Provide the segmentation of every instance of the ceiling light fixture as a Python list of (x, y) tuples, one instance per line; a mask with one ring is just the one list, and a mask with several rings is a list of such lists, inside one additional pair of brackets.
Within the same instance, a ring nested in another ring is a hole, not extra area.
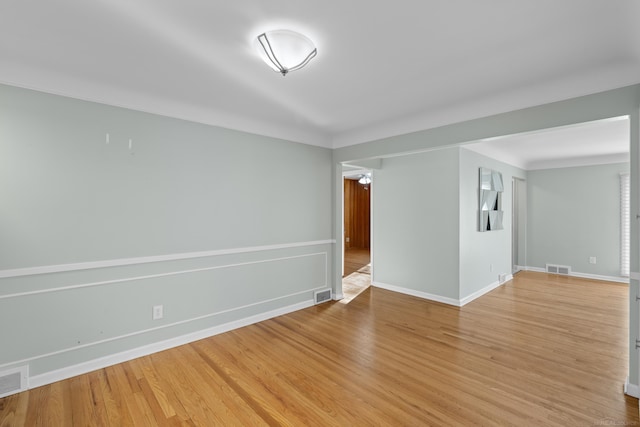
[(304, 35), (288, 30), (277, 30), (260, 34), (257, 38), (258, 43), (257, 48), (262, 58), (271, 68), (285, 76), (290, 72), (297, 70), (305, 66), (311, 59), (317, 55), (317, 49), (311, 40)]
[(367, 185), (371, 183), (371, 178), (368, 174), (365, 174), (361, 175), (358, 181), (360, 184)]

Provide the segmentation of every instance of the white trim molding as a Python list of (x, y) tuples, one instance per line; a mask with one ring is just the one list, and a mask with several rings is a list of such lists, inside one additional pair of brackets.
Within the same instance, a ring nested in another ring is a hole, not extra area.
[(627, 377), (625, 381), (623, 391), (624, 389), (624, 393), (628, 395), (636, 398), (640, 398), (640, 386), (633, 384), (629, 382), (629, 377)]
[(328, 256), (327, 252), (319, 252), (317, 253), (306, 254), (284, 257), (221, 265), (217, 266), (204, 267), (195, 269), (183, 270), (148, 275), (128, 277), (80, 284), (63, 286), (54, 288), (48, 288), (21, 292), (10, 294), (0, 295), (0, 300), (5, 299), (28, 296), (46, 293), (65, 291), (76, 289), (108, 285), (126, 282), (135, 281), (170, 276), (199, 272), (249, 265), (288, 260), (313, 256), (324, 255), (325, 263), (325, 287), (328, 287), (328, 275), (327, 270)]
[(188, 334), (107, 356), (95, 359), (75, 365), (48, 372), (34, 376), (29, 378), (29, 389), (49, 384), (96, 370), (165, 350), (206, 338), (276, 317), (313, 306), (315, 302), (311, 299), (306, 301), (258, 314)]
[[(567, 276), (598, 280), (616, 282), (629, 284), (629, 278), (625, 277), (617, 276), (609, 276), (601, 275), (586, 273), (582, 273), (571, 270), (570, 274)], [(534, 267), (528, 266), (523, 266), (521, 270), (528, 271), (546, 273), (545, 268)], [(631, 273), (631, 278), (634, 279), (634, 273)], [(548, 273), (551, 274), (556, 274), (554, 273)]]
[(592, 274), (576, 272), (571, 271), (570, 277), (571, 276), (590, 279), (598, 280), (616, 282), (629, 284), (629, 278), (617, 276), (609, 276)]
[(337, 243), (335, 239), (322, 240), (258, 246), (226, 249), (162, 255), (95, 261), (76, 263), (0, 270), (0, 279), (5, 278), (33, 275), (46, 274), (90, 269), (114, 267), (148, 263), (162, 262), (198, 258), (235, 254), (265, 251), (312, 246)]
[(372, 282), (373, 286), (383, 289), (417, 297), (458, 307), (461, 307), (493, 290), (513, 279), (513, 276), (510, 274), (506, 276), (504, 283), (494, 282), (471, 294), (461, 299), (457, 299), (438, 295), (412, 289), (397, 286), (379, 282)]
[[(66, 353), (81, 349), (98, 345), (131, 337), (192, 322), (209, 318), (236, 311), (287, 298), (305, 294), (313, 295), (314, 291), (325, 288), (323, 285), (290, 294), (276, 297), (236, 307), (233, 307), (191, 318), (189, 318), (147, 329), (137, 330), (129, 333), (111, 337), (71, 347), (69, 347), (47, 353), (29, 357), (0, 365), (0, 369), (6, 367), (25, 364), (31, 361)], [(313, 298), (310, 305), (314, 304)]]
[(504, 283), (497, 281), (488, 285), (477, 291), (463, 298), (459, 301), (461, 307), (476, 299), (495, 289), (513, 279), (513, 276), (510, 274), (506, 276)]
[(397, 286), (379, 282), (372, 282), (372, 285), (379, 288), (391, 291), (413, 296), (458, 307), (460, 307), (460, 300), (452, 298), (429, 293), (412, 289)]

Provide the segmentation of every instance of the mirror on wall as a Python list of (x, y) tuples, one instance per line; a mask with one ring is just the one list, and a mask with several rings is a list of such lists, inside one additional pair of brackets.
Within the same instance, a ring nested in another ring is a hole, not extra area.
[(501, 172), (486, 168), (479, 168), (479, 231), (483, 232), (503, 229), (503, 212), (501, 208), (502, 203), (502, 195), (504, 188)]

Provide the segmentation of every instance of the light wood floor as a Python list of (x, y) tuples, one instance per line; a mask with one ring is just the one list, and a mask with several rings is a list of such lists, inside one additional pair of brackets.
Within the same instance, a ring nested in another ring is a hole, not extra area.
[(638, 401), (623, 394), (622, 387), (627, 371), (627, 286), (530, 272), (518, 274), (514, 280), (461, 308), (457, 308), (371, 287), (348, 304), (330, 302), (224, 334), (9, 397), (0, 400), (0, 426), (200, 425), (282, 425), (305, 426), (431, 425), (440, 426), (477, 425), (553, 426), (590, 425), (631, 425), (638, 422)]
[(345, 251), (344, 258), (344, 274), (342, 283), (343, 298), (340, 303), (348, 303), (369, 287), (371, 284), (371, 265), (370, 250), (362, 248), (350, 248)]

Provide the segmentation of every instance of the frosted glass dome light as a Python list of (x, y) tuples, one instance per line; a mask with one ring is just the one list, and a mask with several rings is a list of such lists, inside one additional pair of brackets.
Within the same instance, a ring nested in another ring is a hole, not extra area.
[(273, 70), (278, 72), (285, 76), (290, 72), (297, 70), (305, 66), (311, 59), (317, 55), (317, 50), (313, 42), (307, 37), (301, 34), (288, 30), (278, 30), (262, 33), (257, 38), (257, 49), (265, 63), (270, 66)]
[(367, 185), (371, 183), (372, 182), (371, 178), (369, 174), (364, 174), (362, 175), (361, 175), (358, 181), (360, 184)]

